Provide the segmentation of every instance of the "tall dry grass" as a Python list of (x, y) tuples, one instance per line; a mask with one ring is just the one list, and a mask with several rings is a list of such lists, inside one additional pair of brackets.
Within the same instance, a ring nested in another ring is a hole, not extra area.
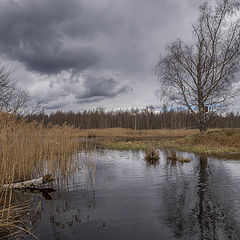
[[(193, 135), (199, 133), (199, 129), (164, 129), (136, 130), (124, 128), (107, 128), (105, 129), (86, 129), (76, 130), (75, 134), (79, 137), (88, 137), (93, 138), (91, 137), (118, 138), (140, 139), (151, 139), (172, 138), (179, 138)], [(207, 131), (216, 131), (216, 129), (210, 129)]]
[(14, 115), (5, 113), (0, 113), (0, 165), (1, 179), (0, 177), (1, 184), (16, 181), (20, 181), (30, 179), (34, 177), (41, 176), (46, 172), (54, 174), (59, 167), (65, 174), (70, 166), (70, 161), (65, 161), (72, 158), (72, 156), (79, 148), (79, 143), (74, 136), (74, 128), (66, 125), (60, 127), (48, 125), (48, 127), (44, 127), (36, 122), (28, 123), (24, 119), (18, 120)]
[(20, 231), (22, 229), (18, 223), (20, 218), (18, 217), (22, 215), (21, 211), (25, 211), (27, 205), (23, 205), (22, 208), (14, 202), (13, 197), (12, 190), (7, 190), (2, 188), (3, 184), (32, 179), (33, 178), (42, 176), (47, 173), (55, 175), (60, 173), (66, 175), (73, 169), (74, 157), (79, 148), (79, 143), (74, 136), (74, 128), (66, 125), (62, 126), (53, 126), (49, 124), (46, 128), (36, 122), (28, 123), (23, 119), (19, 119), (13, 114), (4, 112), (0, 112), (0, 232), (7, 232), (10, 234)]

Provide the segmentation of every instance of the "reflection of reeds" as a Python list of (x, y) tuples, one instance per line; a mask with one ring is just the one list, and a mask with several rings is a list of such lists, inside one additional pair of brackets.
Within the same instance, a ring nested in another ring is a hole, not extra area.
[(177, 161), (178, 159), (177, 155), (176, 150), (175, 148), (165, 148), (165, 152), (167, 159)]
[[(22, 119), (17, 119), (14, 114), (0, 112), (0, 182), (0, 186), (14, 182), (19, 181), (27, 180), (44, 175), (44, 173), (61, 174), (67, 175), (73, 168), (73, 157), (76, 153), (78, 151), (80, 143), (74, 138), (74, 128), (66, 125), (61, 126), (53, 126), (49, 124), (46, 128), (36, 122), (28, 123)], [(15, 207), (12, 197), (12, 191), (5, 190), (1, 190), (0, 209), (0, 228), (12, 234), (14, 229), (20, 231), (19, 219), (21, 206), (19, 205)], [(16, 210), (17, 209), (19, 214), (13, 214)], [(25, 205), (23, 205), (21, 209), (25, 209)]]
[(23, 199), (16, 201), (12, 197), (12, 193), (8, 191), (8, 194), (2, 194), (2, 196), (0, 200), (0, 239), (9, 239), (24, 232), (29, 234), (33, 236), (34, 237), (31, 233), (29, 227), (24, 223), (23, 218), (29, 211), (29, 201), (23, 200)]
[(189, 158), (185, 158), (181, 156), (183, 154), (180, 154), (180, 156), (178, 156), (175, 148), (165, 148), (165, 153), (168, 160), (171, 160), (172, 164), (172, 165), (176, 165), (176, 163), (177, 161), (183, 163), (189, 163), (191, 160)]

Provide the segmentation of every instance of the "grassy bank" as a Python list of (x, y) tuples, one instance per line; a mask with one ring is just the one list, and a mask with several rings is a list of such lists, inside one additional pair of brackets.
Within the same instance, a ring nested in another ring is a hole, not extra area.
[(201, 134), (194, 134), (196, 135), (186, 137), (175, 142), (179, 150), (188, 151), (200, 154), (214, 155), (214, 156), (230, 158), (240, 158), (240, 129), (223, 129), (221, 130), (217, 130), (208, 132)]
[[(99, 140), (102, 145), (106, 148), (110, 149), (127, 150), (144, 150), (150, 146), (161, 148), (166, 148), (168, 147), (175, 148), (182, 151), (193, 152), (199, 154), (203, 154), (221, 157), (238, 158), (240, 157), (240, 130), (236, 129), (211, 129), (204, 133), (201, 134), (196, 130), (145, 130), (146, 135), (140, 134), (144, 131), (136, 132), (137, 140), (129, 139), (129, 131), (127, 135), (124, 129), (125, 133), (121, 133), (121, 136), (127, 136), (127, 140), (119, 139), (113, 136), (112, 138), (107, 140), (105, 139)], [(105, 131), (106, 136), (109, 137), (111, 133), (107, 134), (107, 129)]]

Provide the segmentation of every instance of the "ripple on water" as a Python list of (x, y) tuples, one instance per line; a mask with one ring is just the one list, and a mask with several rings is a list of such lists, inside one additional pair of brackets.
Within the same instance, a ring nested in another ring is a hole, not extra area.
[(240, 233), (240, 161), (226, 161), (218, 159), (195, 156), (194, 154), (182, 153), (182, 156), (190, 158), (192, 162), (183, 164), (179, 163), (172, 164), (166, 159), (164, 152), (160, 151), (160, 161), (155, 165), (148, 164), (145, 160), (144, 151), (106, 151), (100, 150), (94, 153), (82, 153), (79, 157), (76, 171), (65, 181), (60, 182), (55, 186), (58, 190), (52, 194), (53, 201), (43, 200), (41, 217), (33, 228), (33, 232), (41, 239), (136, 239), (239, 239)]

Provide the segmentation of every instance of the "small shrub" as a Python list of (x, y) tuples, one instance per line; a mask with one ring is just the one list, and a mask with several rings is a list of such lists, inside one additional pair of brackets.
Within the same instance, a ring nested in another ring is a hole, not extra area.
[(151, 148), (147, 148), (146, 150), (146, 154), (145, 159), (149, 161), (156, 161), (160, 159), (158, 150), (152, 147)]
[(178, 161), (182, 163), (189, 163), (191, 160), (188, 158), (179, 158)]

